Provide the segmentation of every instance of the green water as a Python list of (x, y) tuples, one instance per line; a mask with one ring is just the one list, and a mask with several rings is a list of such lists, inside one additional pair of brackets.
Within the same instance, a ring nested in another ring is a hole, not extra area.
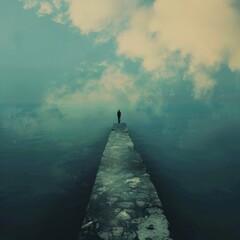
[(89, 132), (89, 134), (83, 133), (81, 129), (68, 130), (70, 132), (52, 132), (47, 134), (29, 135), (18, 135), (7, 130), (1, 129), (1, 139), (0, 166), (0, 214), (1, 230), (0, 232), (1, 240), (42, 239), (75, 239), (79, 230), (84, 217), (85, 211), (92, 187), (100, 158), (105, 145), (108, 129), (99, 129), (94, 133)]
[[(66, 119), (58, 116), (54, 126), (37, 121), (32, 122), (35, 116), (31, 117), (31, 123), (26, 126), (22, 124), (23, 118), (19, 116), (2, 124), (0, 132), (0, 240), (54, 240), (76, 240), (85, 212), (101, 156), (105, 146), (112, 123), (115, 119), (95, 118), (79, 121), (75, 119)], [(171, 115), (171, 111), (168, 107), (169, 118), (157, 118), (140, 114), (133, 117), (125, 118), (132, 138), (136, 148), (142, 156), (162, 201), (165, 213), (170, 223), (170, 230), (175, 240), (240, 240), (240, 224), (239, 220), (240, 212), (240, 171), (240, 126), (238, 121), (233, 121), (237, 117), (232, 116), (232, 121), (211, 119), (200, 112), (200, 116)]]

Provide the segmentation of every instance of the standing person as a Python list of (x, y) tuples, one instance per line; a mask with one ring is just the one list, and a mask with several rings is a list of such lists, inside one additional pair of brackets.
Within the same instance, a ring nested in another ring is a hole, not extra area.
[(119, 109), (117, 112), (118, 124), (120, 124), (121, 116), (121, 111)]

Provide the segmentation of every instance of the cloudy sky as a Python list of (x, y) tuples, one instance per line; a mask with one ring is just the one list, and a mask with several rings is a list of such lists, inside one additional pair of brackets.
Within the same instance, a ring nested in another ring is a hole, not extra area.
[(63, 112), (70, 106), (75, 106), (81, 113), (114, 111), (119, 108), (125, 111), (145, 111), (160, 116), (164, 105), (171, 103), (189, 102), (196, 103), (238, 103), (240, 98), (239, 94), (240, 86), (240, 5), (238, 0), (203, 0), (199, 1), (187, 0), (130, 0), (8, 0), (1, 0), (0, 5), (0, 105), (25, 104), (41, 104), (45, 106), (55, 106)]

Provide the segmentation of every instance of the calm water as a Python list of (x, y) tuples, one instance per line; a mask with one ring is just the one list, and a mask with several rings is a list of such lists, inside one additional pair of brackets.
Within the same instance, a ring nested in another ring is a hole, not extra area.
[[(94, 119), (84, 122), (65, 121), (64, 118), (58, 117), (57, 127), (46, 128), (41, 122), (32, 122), (37, 116), (26, 117), (22, 111), (15, 120), (10, 117), (7, 122), (5, 121), (0, 130), (0, 179), (0, 240), (44, 239), (75, 240), (82, 222), (100, 158), (106, 143), (112, 121), (96, 124)], [(142, 156), (147, 166), (164, 206), (165, 211), (171, 225), (171, 231), (175, 240), (208, 240), (212, 239), (229, 240), (240, 239), (240, 209), (239, 205), (240, 199), (240, 126), (238, 121), (218, 121), (208, 118), (201, 119), (188, 116), (188, 119), (181, 117), (156, 118), (152, 117), (148, 118), (141, 114), (134, 118), (126, 119), (132, 137), (136, 148)], [(48, 118), (47, 126), (51, 125)], [(19, 116), (23, 114), (24, 118)]]
[(76, 238), (78, 232), (84, 217), (85, 211), (101, 155), (104, 149), (109, 132), (109, 128), (96, 128), (87, 126), (88, 130), (83, 130), (86, 126), (82, 126), (78, 123), (79, 127), (77, 128), (75, 122), (72, 126), (68, 123), (67, 128), (65, 124), (59, 124), (59, 129), (53, 129), (49, 130), (39, 129), (30, 130), (26, 127), (23, 132), (19, 130), (17, 125), (15, 129), (1, 129), (0, 132), (0, 200), (0, 240), (16, 240), (37, 239), (35, 240), (65, 239), (72, 240)]
[[(192, 240), (210, 240), (214, 239), (227, 240), (235, 240), (240, 239), (240, 171), (240, 132), (239, 123), (232, 122), (230, 126), (225, 124), (215, 122), (215, 127), (209, 125), (208, 121), (199, 125), (181, 129), (177, 126), (164, 122), (159, 121), (151, 123), (151, 127), (147, 127), (140, 123), (136, 129), (133, 125), (130, 129), (134, 130), (131, 135), (135, 143), (135, 146), (142, 156), (147, 166), (164, 207), (165, 212), (171, 224), (170, 230), (174, 239), (179, 240), (187, 239)], [(181, 125), (181, 120), (174, 123)]]

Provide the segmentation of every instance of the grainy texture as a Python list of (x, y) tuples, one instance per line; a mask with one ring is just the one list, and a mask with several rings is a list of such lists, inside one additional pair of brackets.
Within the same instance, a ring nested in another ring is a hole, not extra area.
[(141, 158), (139, 154), (134, 150), (134, 146), (125, 123), (121, 124), (114, 124), (104, 151), (96, 178), (95, 184), (92, 193), (87, 210), (87, 214), (78, 239), (81, 240), (93, 240), (97, 239), (112, 240), (124, 239), (129, 240), (169, 240), (168, 222), (162, 211), (162, 206), (155, 189), (151, 181)]

